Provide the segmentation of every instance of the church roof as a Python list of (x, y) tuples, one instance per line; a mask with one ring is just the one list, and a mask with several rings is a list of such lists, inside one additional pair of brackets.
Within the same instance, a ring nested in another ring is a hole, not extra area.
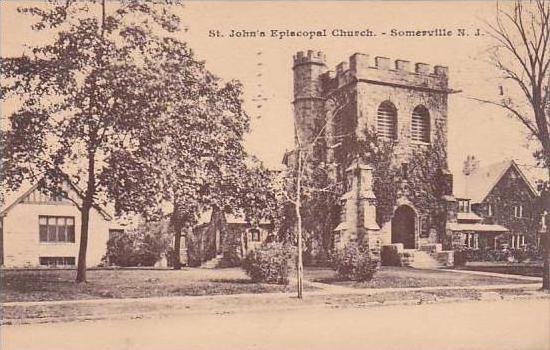
[(469, 175), (459, 174), (454, 179), (453, 191), (457, 199), (470, 199), (474, 203), (481, 203), (510, 168), (514, 168), (527, 185), (534, 195), (538, 195), (530, 181), (526, 178), (524, 174), (518, 166), (513, 160), (507, 160), (501, 162), (495, 163), (488, 166), (479, 168), (470, 173)]

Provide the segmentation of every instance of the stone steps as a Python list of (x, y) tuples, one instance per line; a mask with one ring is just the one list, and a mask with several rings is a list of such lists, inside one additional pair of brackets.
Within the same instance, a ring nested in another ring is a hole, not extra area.
[(223, 257), (223, 254), (221, 254), (203, 263), (200, 267), (202, 268), (209, 269), (213, 269), (218, 267), (220, 262)]
[(433, 269), (438, 268), (443, 266), (428, 253), (424, 251), (419, 250), (415, 250), (411, 252), (412, 258), (409, 262), (408, 266), (415, 268), (424, 269)]

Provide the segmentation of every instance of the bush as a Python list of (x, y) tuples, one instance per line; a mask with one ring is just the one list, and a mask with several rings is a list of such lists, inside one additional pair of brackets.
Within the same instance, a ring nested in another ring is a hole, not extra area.
[(348, 280), (359, 281), (368, 281), (372, 279), (378, 268), (378, 262), (373, 259), (368, 249), (357, 243), (353, 242), (354, 243), (348, 243), (342, 250), (337, 250), (334, 256), (333, 263), (334, 268), (337, 272), (340, 278)]
[(465, 250), (455, 250), (453, 259), (454, 261), (454, 266), (465, 266), (467, 261), (468, 261), (467, 256), (467, 251)]
[(381, 262), (383, 266), (396, 266), (400, 267), (403, 266), (402, 258), (402, 254), (398, 252), (396, 247), (392, 246), (382, 246), (381, 255)]
[(161, 226), (163, 223), (148, 223), (142, 225), (135, 229), (127, 230), (115, 235), (108, 240), (107, 245), (107, 250), (103, 260), (107, 265), (114, 265), (122, 267), (139, 266), (153, 266), (160, 258), (162, 254), (169, 255), (170, 245), (170, 235), (166, 233), (165, 227)]
[(263, 282), (277, 284), (288, 284), (290, 271), (292, 270), (293, 255), (293, 249), (289, 246), (282, 243), (272, 242), (263, 245), (248, 253), (246, 257), (242, 262), (242, 266), (248, 276), (255, 282)]

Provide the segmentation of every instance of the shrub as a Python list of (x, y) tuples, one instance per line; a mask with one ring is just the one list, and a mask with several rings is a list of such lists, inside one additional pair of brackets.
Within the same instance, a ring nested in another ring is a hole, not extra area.
[(272, 242), (263, 245), (248, 253), (242, 263), (242, 267), (250, 278), (256, 282), (263, 282), (277, 284), (288, 284), (290, 271), (292, 270), (293, 252), (291, 247), (282, 243)]
[(395, 246), (382, 246), (381, 255), (381, 264), (384, 266), (399, 266), (399, 267), (403, 266), (402, 257), (402, 255), (400, 254)]
[(168, 255), (170, 247), (170, 236), (166, 231), (164, 223), (147, 223), (140, 225), (137, 229), (126, 230), (110, 238), (107, 243), (107, 251), (102, 260), (110, 265), (114, 265), (122, 267), (139, 266), (153, 266), (160, 258), (163, 253)]
[(336, 251), (333, 261), (334, 267), (340, 278), (355, 281), (367, 281), (371, 280), (377, 270), (378, 262), (372, 259), (371, 255), (367, 248), (357, 243), (353, 242), (348, 244), (342, 249)]
[(462, 249), (458, 249), (454, 251), (454, 266), (465, 266), (467, 261), (467, 251)]

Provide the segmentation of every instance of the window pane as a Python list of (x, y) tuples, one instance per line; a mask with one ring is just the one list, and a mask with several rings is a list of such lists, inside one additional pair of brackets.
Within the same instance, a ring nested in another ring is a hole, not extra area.
[(61, 225), (57, 227), (58, 231), (58, 241), (63, 242), (67, 241), (66, 240), (66, 226), (62, 225)]
[(67, 241), (70, 242), (75, 242), (75, 236), (74, 225), (70, 226), (67, 226)]
[(56, 226), (57, 224), (56, 218), (54, 217), (49, 217), (47, 218), (48, 222), (48, 225), (51, 226)]
[(74, 218), (70, 217), (67, 217), (66, 220), (66, 224), (69, 225), (74, 225)]
[(57, 226), (48, 226), (48, 241), (53, 242), (57, 241)]
[(48, 239), (48, 233), (47, 226), (45, 225), (39, 225), (39, 236), (40, 242), (46, 242)]
[(47, 218), (45, 217), (39, 217), (39, 224), (42, 225), (47, 225)]

